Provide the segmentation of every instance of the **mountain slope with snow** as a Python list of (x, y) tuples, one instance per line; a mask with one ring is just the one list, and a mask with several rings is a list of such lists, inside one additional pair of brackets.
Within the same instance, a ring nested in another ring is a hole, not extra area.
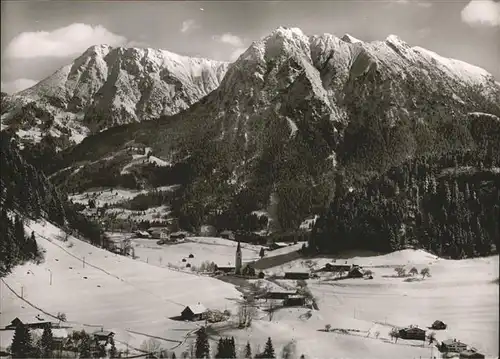
[(67, 139), (58, 146), (64, 148), (73, 143), (77, 143), (90, 133), (97, 132), (117, 125), (154, 119), (164, 115), (171, 115), (187, 108), (215, 89), (219, 84), (228, 67), (227, 63), (198, 58), (186, 57), (162, 50), (131, 48), (115, 48), (104, 45), (98, 45), (90, 48), (70, 64), (66, 65), (47, 78), (30, 88), (10, 96), (6, 106), (2, 108), (2, 125), (9, 125), (17, 129), (20, 136), (36, 142), (47, 136)]

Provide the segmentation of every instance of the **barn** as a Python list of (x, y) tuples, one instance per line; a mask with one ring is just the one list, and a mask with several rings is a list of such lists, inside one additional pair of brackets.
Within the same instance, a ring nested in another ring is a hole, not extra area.
[(310, 274), (307, 272), (285, 272), (284, 277), (284, 279), (304, 280), (310, 278)]
[(194, 321), (202, 320), (206, 318), (206, 315), (207, 311), (205, 307), (199, 303), (195, 305), (187, 306), (181, 313), (181, 319), (185, 320)]
[(410, 327), (399, 330), (399, 334), (401, 339), (412, 340), (425, 340), (426, 338), (426, 331), (420, 328), (411, 326)]

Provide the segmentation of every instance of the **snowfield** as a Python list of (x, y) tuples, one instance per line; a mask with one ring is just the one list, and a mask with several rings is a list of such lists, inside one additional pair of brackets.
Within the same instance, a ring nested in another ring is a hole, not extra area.
[[(297, 359), (302, 353), (308, 358), (426, 358), (431, 355), (441, 358), (436, 348), (420, 341), (398, 340), (396, 344), (388, 336), (393, 326), (402, 327), (415, 324), (424, 329), (438, 319), (449, 325), (447, 330), (435, 332), (438, 340), (456, 338), (476, 348), (488, 358), (498, 354), (498, 335), (499, 315), (498, 256), (457, 261), (442, 259), (420, 250), (404, 250), (380, 256), (355, 256), (335, 260), (339, 263), (357, 264), (373, 271), (373, 280), (355, 279), (336, 280), (332, 274), (325, 273), (307, 282), (320, 310), (292, 307), (278, 309), (271, 318), (263, 310), (269, 303), (262, 301), (250, 328), (237, 329), (235, 314), (241, 293), (232, 285), (210, 277), (166, 268), (168, 262), (177, 263), (191, 253), (195, 256), (188, 261), (195, 266), (206, 260), (233, 264), (236, 243), (221, 238), (203, 237), (188, 238), (184, 243), (156, 247), (156, 240), (133, 239), (139, 260), (116, 255), (72, 238), (67, 242), (61, 242), (59, 230), (50, 224), (32, 222), (27, 225), (28, 232), (34, 229), (40, 246), (46, 250), (45, 262), (39, 265), (29, 264), (19, 267), (0, 284), (2, 292), (0, 325), (5, 326), (18, 315), (35, 315), (41, 313), (13, 293), (7, 286), (35, 306), (48, 313), (65, 312), (69, 323), (76, 327), (86, 324), (89, 332), (101, 327), (116, 332), (117, 343), (136, 348), (149, 336), (157, 336), (164, 348), (175, 350), (178, 356), (186, 350), (199, 323), (181, 322), (168, 319), (179, 314), (185, 306), (199, 302), (209, 308), (222, 310), (228, 309), (234, 314), (230, 321), (212, 324), (211, 337), (215, 341), (220, 336), (235, 336), (238, 351), (249, 341), (254, 354), (262, 350), (268, 336), (272, 338), (277, 357), (281, 356), (282, 347), (294, 339)], [(287, 270), (306, 270), (319, 267), (334, 259), (322, 258), (296, 261), (264, 271), (268, 274), (280, 274)], [(425, 267), (430, 269), (431, 277), (397, 277), (394, 269), (402, 265), (408, 270), (414, 266), (419, 270)], [(269, 278), (262, 280), (250, 280), (275, 289), (295, 288), (296, 281)], [(242, 244), (244, 262), (257, 258), (260, 247)], [(0, 331), (1, 348), (10, 345), (13, 331)], [(330, 332), (323, 330), (327, 324), (331, 326)], [(216, 346), (212, 340), (210, 349), (215, 350)], [(51, 286), (49, 269), (52, 273)], [(162, 256), (162, 263), (156, 262)]]
[[(88, 324), (98, 328), (102, 327), (116, 332), (118, 341), (128, 342), (132, 347), (139, 347), (146, 336), (128, 333), (127, 329), (137, 332), (160, 337), (171, 340), (163, 343), (166, 348), (173, 347), (183, 341), (187, 333), (196, 328), (196, 324), (173, 321), (168, 318), (180, 315), (185, 306), (201, 302), (208, 308), (223, 310), (228, 309), (234, 311), (235, 301), (241, 296), (234, 286), (212, 278), (193, 275), (149, 265), (126, 257), (116, 255), (71, 237), (67, 243), (61, 242), (57, 239), (60, 235), (59, 229), (47, 223), (32, 223), (27, 226), (27, 231), (35, 230), (39, 245), (45, 249), (45, 262), (40, 265), (28, 264), (16, 268), (2, 283), (2, 314), (0, 320), (0, 326), (8, 325), (17, 315), (34, 315), (40, 313), (8, 290), (7, 285), (20, 295), (22, 289), (24, 298), (44, 311), (54, 315), (58, 312), (65, 312), (69, 323)], [(0, 331), (1, 347), (5, 348), (11, 343), (12, 331)], [(49, 284), (50, 274), (49, 269), (52, 273), (52, 285)], [(92, 326), (87, 329), (93, 331)]]
[[(184, 268), (188, 263), (195, 267), (206, 261), (213, 262), (219, 266), (235, 266), (235, 254), (237, 242), (221, 238), (213, 237), (188, 237), (181, 243), (160, 245), (156, 244), (157, 240), (153, 239), (142, 239), (136, 238), (131, 240), (135, 248), (135, 254), (142, 261), (146, 261), (150, 264), (167, 267), (168, 265), (175, 267)], [(243, 263), (253, 261), (259, 259), (260, 246), (241, 243)], [(191, 253), (195, 258), (188, 258)], [(183, 258), (187, 262), (182, 262)]]

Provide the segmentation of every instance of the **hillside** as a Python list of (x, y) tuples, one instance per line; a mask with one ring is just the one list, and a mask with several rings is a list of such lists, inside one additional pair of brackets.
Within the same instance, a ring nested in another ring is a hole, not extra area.
[[(423, 49), (410, 46), (394, 36), (370, 43), (352, 41), (350, 37), (338, 38), (332, 35), (307, 36), (297, 29), (279, 28), (268, 36), (254, 43), (229, 68), (217, 89), (185, 111), (159, 120), (117, 127), (88, 138), (65, 153), (53, 180), (72, 191), (82, 191), (96, 187), (122, 187), (143, 189), (149, 186), (182, 185), (178, 201), (170, 203), (173, 215), (183, 218), (185, 228), (197, 227), (204, 222), (218, 223), (221, 228), (237, 229), (253, 211), (267, 211), (276, 230), (296, 229), (308, 215), (319, 213), (332, 197), (335, 173), (343, 170), (347, 181), (356, 187), (375, 174), (385, 171), (409, 158), (477, 147), (494, 151), (498, 142), (486, 140), (500, 113), (500, 86), (491, 75), (483, 70), (456, 60), (446, 59)], [(134, 162), (134, 148), (151, 148), (149, 155), (159, 159), (161, 164), (144, 161), (138, 164)], [(129, 164), (134, 164), (134, 170), (123, 173)]]
[[(437, 319), (445, 321), (449, 327), (446, 331), (436, 331), (438, 341), (457, 337), (489, 357), (498, 352), (498, 284), (492, 281), (498, 277), (498, 256), (460, 261), (445, 260), (421, 251), (404, 250), (381, 256), (347, 258), (349, 263), (355, 263), (373, 271), (374, 280), (348, 279), (336, 281), (328, 273), (306, 282), (319, 304), (319, 310), (296, 307), (277, 308), (270, 321), (265, 309), (269, 303), (259, 302), (259, 308), (250, 328), (242, 329), (237, 328), (237, 311), (240, 294), (233, 286), (213, 278), (174, 271), (113, 254), (71, 237), (65, 242), (59, 241), (59, 229), (43, 221), (26, 223), (26, 231), (34, 231), (40, 246), (45, 250), (45, 262), (40, 265), (29, 264), (17, 268), (0, 283), (2, 292), (0, 326), (6, 325), (15, 317), (32, 318), (38, 314), (50, 320), (59, 312), (66, 313), (68, 330), (83, 328), (90, 332), (102, 328), (116, 332), (116, 347), (134, 352), (146, 340), (155, 336), (161, 346), (180, 357), (194, 339), (194, 331), (202, 322), (181, 322), (170, 319), (187, 305), (200, 302), (210, 309), (230, 310), (233, 314), (229, 320), (209, 325), (211, 351), (215, 351), (218, 337), (234, 336), (238, 353), (249, 340), (254, 354), (262, 350), (267, 337), (271, 337), (278, 356), (291, 340), (295, 342), (297, 356), (303, 354), (307, 357), (334, 357), (412, 358), (428, 356), (431, 351), (439, 358), (436, 348), (420, 341), (391, 340), (388, 333), (393, 326), (402, 327), (412, 324), (424, 328)], [(393, 270), (395, 266), (430, 268), (431, 277), (396, 277)], [(259, 281), (264, 286), (272, 286), (276, 289), (294, 287), (295, 281), (272, 279)], [(10, 344), (13, 331), (0, 331), (0, 344), (4, 348)], [(292, 270), (308, 270), (303, 260), (284, 265)], [(216, 261), (218, 252), (200, 251), (207, 259)], [(210, 240), (199, 240), (199, 245), (207, 249), (212, 245)], [(266, 273), (281, 273), (279, 268), (269, 268)], [(328, 323), (332, 326), (330, 332), (323, 331)]]
[[(337, 180), (337, 189), (335, 198), (322, 216), (315, 222), (309, 247), (311, 252), (334, 253), (345, 250), (361, 248), (384, 252), (415, 246), (429, 250), (441, 256), (461, 258), (496, 254), (500, 244), (500, 167), (500, 152), (496, 149), (483, 154), (481, 148), (474, 150), (449, 152), (445, 155), (411, 159), (373, 178), (365, 185), (353, 190), (348, 190), (340, 174)], [(499, 139), (498, 123), (496, 129), (492, 128), (491, 135)]]
[(7, 126), (24, 142), (28, 144), (41, 143), (41, 147), (47, 147), (51, 150), (59, 150), (78, 143), (89, 135), (117, 125), (154, 119), (164, 115), (171, 115), (187, 108), (212, 91), (218, 86), (228, 67), (227, 63), (182, 56), (164, 50), (112, 47), (101, 44), (90, 48), (71, 63), (63, 67), (47, 78), (30, 88), (10, 96), (2, 97), (2, 129)]
[(0, 164), (1, 168), (0, 185), (0, 202), (2, 211), (0, 221), (2, 235), (0, 239), (0, 256), (2, 260), (0, 267), (0, 277), (8, 274), (16, 265), (28, 260), (41, 261), (43, 256), (38, 250), (36, 241), (30, 232), (25, 233), (23, 229), (23, 222), (28, 219), (39, 219), (43, 218), (52, 222), (64, 229), (101, 246), (105, 244), (105, 237), (100, 227), (78, 212), (76, 208), (68, 202), (66, 196), (53, 186), (47, 177), (24, 159), (12, 138), (3, 131), (0, 135)]

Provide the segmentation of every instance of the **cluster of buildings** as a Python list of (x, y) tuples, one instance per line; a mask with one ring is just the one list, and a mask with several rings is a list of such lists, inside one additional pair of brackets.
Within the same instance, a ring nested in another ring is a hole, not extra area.
[[(28, 316), (19, 316), (13, 319), (9, 325), (5, 326), (4, 330), (14, 330), (20, 326), (24, 326), (41, 337), (45, 328), (50, 328), (53, 336), (54, 349), (57, 351), (62, 350), (64, 346), (71, 345), (71, 339), (68, 331), (69, 327), (62, 327), (60, 323), (47, 320), (39, 315), (34, 317)], [(102, 328), (90, 334), (95, 344), (105, 346), (110, 343), (111, 338), (114, 337), (114, 333), (110, 331), (107, 331)]]

